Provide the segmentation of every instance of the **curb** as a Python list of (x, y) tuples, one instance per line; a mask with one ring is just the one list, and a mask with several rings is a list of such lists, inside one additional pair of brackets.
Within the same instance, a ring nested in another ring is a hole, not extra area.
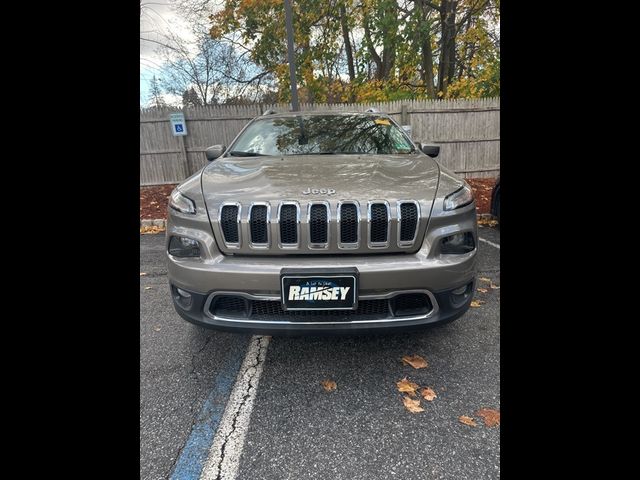
[(157, 226), (162, 228), (166, 228), (166, 219), (141, 219), (140, 222), (140, 227), (144, 227)]

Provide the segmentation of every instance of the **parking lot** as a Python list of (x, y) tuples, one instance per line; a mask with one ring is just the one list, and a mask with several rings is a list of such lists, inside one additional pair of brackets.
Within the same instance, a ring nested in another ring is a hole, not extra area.
[[(163, 235), (140, 235), (140, 476), (142, 480), (216, 478), (263, 479), (377, 479), (400, 478), (441, 479), (499, 479), (500, 427), (487, 427), (475, 412), (481, 408), (500, 409), (500, 230), (480, 226), (479, 263), (479, 286), (487, 292), (476, 292), (476, 299), (486, 302), (452, 323), (418, 332), (379, 336), (277, 337), (258, 339), (243, 335), (201, 329), (182, 320), (174, 310), (169, 297)], [(421, 386), (430, 386), (438, 396), (431, 402), (422, 399), (423, 412), (413, 414), (406, 410), (395, 384), (405, 377)], [(401, 361), (402, 356), (417, 354), (427, 359), (428, 368), (415, 369)], [(326, 392), (320, 382), (328, 378), (336, 381), (336, 391)], [(466, 426), (458, 420), (463, 415), (475, 418), (477, 426)], [(245, 373), (244, 380), (237, 381), (240, 370)]]

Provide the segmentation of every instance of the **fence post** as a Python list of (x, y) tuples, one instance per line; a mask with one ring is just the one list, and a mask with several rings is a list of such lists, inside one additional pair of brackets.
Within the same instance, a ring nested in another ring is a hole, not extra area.
[(408, 108), (406, 104), (402, 104), (401, 107), (401, 125), (409, 125), (409, 121)]

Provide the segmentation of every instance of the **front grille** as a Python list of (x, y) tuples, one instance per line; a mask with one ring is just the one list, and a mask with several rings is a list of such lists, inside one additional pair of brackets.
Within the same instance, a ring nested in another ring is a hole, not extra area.
[(328, 210), (326, 205), (322, 204), (312, 204), (309, 209), (309, 221), (310, 243), (318, 245), (328, 243)]
[(236, 205), (224, 205), (221, 210), (220, 221), (221, 227), (224, 237), (225, 243), (239, 243), (239, 232), (238, 217), (239, 207)]
[[(360, 203), (355, 200), (339, 199), (333, 201), (313, 201), (304, 203), (290, 200), (248, 203), (244, 205), (238, 202), (228, 201), (220, 205), (214, 231), (219, 245), (224, 253), (232, 253), (238, 255), (281, 254), (350, 254), (398, 253), (414, 251), (420, 244), (418, 237), (424, 234), (426, 224), (423, 220), (420, 203), (413, 200), (400, 200), (392, 203), (382, 199)], [(277, 223), (272, 228), (271, 221)], [(273, 216), (272, 208), (277, 210)]]
[(265, 205), (253, 205), (250, 211), (250, 228), (251, 242), (254, 244), (268, 244), (268, 228), (267, 215), (268, 207)]
[(388, 228), (389, 226), (388, 209), (387, 205), (383, 203), (373, 203), (370, 207), (371, 212), (370, 217), (370, 243), (386, 243), (388, 240)]

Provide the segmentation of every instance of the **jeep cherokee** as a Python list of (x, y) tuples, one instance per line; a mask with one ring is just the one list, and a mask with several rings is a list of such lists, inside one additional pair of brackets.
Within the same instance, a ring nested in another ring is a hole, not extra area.
[(205, 151), (210, 163), (176, 187), (170, 197), (166, 237), (170, 291), (176, 311), (190, 323), (224, 330), (272, 334), (340, 332), (364, 333), (416, 328), (455, 320), (468, 309), (474, 293), (477, 244), (476, 206), (469, 184), (431, 158), (440, 154), (437, 145), (414, 143), (390, 116), (379, 113), (292, 112), (268, 113), (249, 122), (228, 147), (216, 145)]

